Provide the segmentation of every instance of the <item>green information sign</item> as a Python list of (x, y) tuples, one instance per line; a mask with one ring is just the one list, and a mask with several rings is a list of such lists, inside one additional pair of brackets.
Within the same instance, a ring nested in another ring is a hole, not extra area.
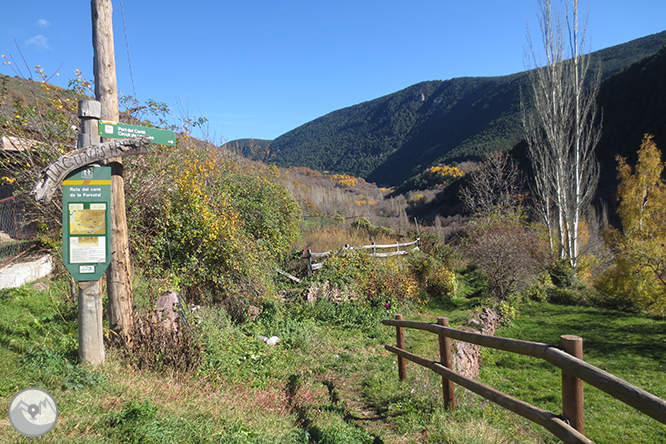
[(63, 259), (66, 267), (76, 281), (95, 281), (100, 279), (106, 270), (111, 260), (111, 167), (96, 167), (90, 166), (76, 171), (67, 176), (63, 181)]
[(99, 123), (99, 136), (105, 138), (126, 138), (146, 136), (150, 139), (152, 143), (173, 146), (175, 143), (175, 133), (171, 131), (154, 128), (100, 120)]

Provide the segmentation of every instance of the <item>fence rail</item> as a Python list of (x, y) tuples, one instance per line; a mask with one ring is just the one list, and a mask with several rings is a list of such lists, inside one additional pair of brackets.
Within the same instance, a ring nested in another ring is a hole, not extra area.
[[(454, 329), (448, 327), (448, 318), (438, 318), (437, 324), (402, 320), (402, 315), (397, 315), (395, 320), (383, 320), (382, 324), (396, 327), (397, 346), (385, 345), (386, 350), (398, 355), (398, 370), (400, 379), (404, 381), (406, 373), (405, 359), (430, 369), (442, 376), (443, 392), (445, 406), (452, 409), (455, 404), (451, 382), (458, 384), (537, 424), (541, 425), (566, 443), (592, 443), (584, 434), (582, 381), (587, 382), (619, 400), (666, 425), (666, 401), (582, 360), (582, 339), (576, 336), (562, 335), (562, 345), (568, 352), (575, 352), (578, 358), (549, 344), (491, 336)], [(505, 351), (543, 359), (562, 370), (563, 417), (550, 413), (465, 377), (451, 370), (451, 347), (448, 338)], [(440, 362), (429, 360), (405, 351), (403, 328), (412, 328), (431, 332), (440, 336)]]
[[(404, 243), (397, 242), (394, 244), (378, 245), (373, 242), (372, 244), (362, 246), (352, 247), (347, 244), (343, 247), (343, 250), (363, 250), (372, 249), (373, 251), (369, 256), (382, 258), (408, 254), (410, 251), (419, 249), (420, 243), (420, 237), (416, 239), (416, 240)], [(303, 259), (307, 260), (307, 265), (308, 277), (311, 277), (313, 271), (323, 268), (323, 263), (313, 262), (313, 259), (319, 259), (327, 257), (331, 255), (334, 251), (320, 252), (313, 252), (308, 249)], [(395, 247), (396, 251), (382, 253), (378, 253), (376, 249), (387, 249)], [(415, 245), (411, 250), (403, 248)]]

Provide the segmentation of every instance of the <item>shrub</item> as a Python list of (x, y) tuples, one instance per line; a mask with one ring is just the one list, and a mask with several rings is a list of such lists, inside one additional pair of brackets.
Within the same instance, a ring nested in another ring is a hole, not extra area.
[(514, 214), (504, 214), (496, 213), (491, 216), (473, 219), (467, 229), (467, 236), (461, 244), (461, 251), (478, 269), (487, 279), (489, 292), (498, 300), (508, 300), (510, 294), (526, 288), (534, 279), (537, 274), (544, 268), (547, 256), (547, 246), (524, 222), (521, 216)]
[(325, 265), (315, 278), (320, 281), (329, 281), (332, 286), (339, 288), (346, 288), (359, 298), (375, 305), (380, 305), (397, 301), (403, 302), (411, 299), (417, 295), (419, 290), (418, 282), (411, 271), (406, 261), (402, 257), (382, 258), (373, 258), (365, 250), (344, 250), (334, 253), (326, 259)]
[(193, 328), (179, 317), (175, 329), (167, 328), (159, 321), (153, 312), (134, 314), (133, 330), (129, 335), (132, 339), (131, 343), (125, 343), (123, 349), (124, 359), (139, 370), (173, 370), (181, 372), (186, 372), (197, 369), (202, 362), (204, 352), (202, 344), (198, 339)]
[[(136, 233), (132, 247), (139, 254), (145, 269), (154, 269), (157, 277), (167, 276), (172, 287), (187, 289), (192, 301), (226, 304), (230, 314), (238, 321), (244, 320), (247, 306), (259, 303), (275, 295), (273, 276), (279, 252), (288, 250), (297, 233), (300, 217), (300, 209), (283, 187), (276, 184), (268, 173), (244, 171), (216, 147), (185, 145), (167, 155), (168, 162), (164, 164), (157, 161), (136, 168), (160, 168), (162, 172), (150, 172), (162, 181), (157, 201), (150, 200), (147, 210), (138, 214), (131, 227)], [(141, 203), (147, 197), (131, 186), (128, 194)]]
[(570, 288), (574, 286), (577, 280), (574, 269), (572, 268), (569, 260), (565, 259), (560, 260), (556, 261), (548, 268), (548, 270), (551, 280), (554, 285), (560, 288)]

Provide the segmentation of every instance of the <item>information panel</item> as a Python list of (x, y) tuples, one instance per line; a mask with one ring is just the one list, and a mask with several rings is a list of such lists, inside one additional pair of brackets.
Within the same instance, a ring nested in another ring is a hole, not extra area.
[(110, 237), (111, 219), (111, 167), (95, 167), (91, 166), (76, 171), (66, 177), (63, 183), (63, 259), (66, 267), (76, 281), (92, 281), (99, 280), (107, 269), (111, 259), (111, 241)]

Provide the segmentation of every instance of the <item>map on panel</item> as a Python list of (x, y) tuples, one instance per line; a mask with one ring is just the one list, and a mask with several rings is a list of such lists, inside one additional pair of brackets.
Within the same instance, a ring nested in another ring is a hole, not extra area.
[(71, 235), (104, 235), (106, 227), (105, 225), (106, 215), (106, 210), (85, 209), (71, 210), (70, 217), (70, 225), (69, 230)]

